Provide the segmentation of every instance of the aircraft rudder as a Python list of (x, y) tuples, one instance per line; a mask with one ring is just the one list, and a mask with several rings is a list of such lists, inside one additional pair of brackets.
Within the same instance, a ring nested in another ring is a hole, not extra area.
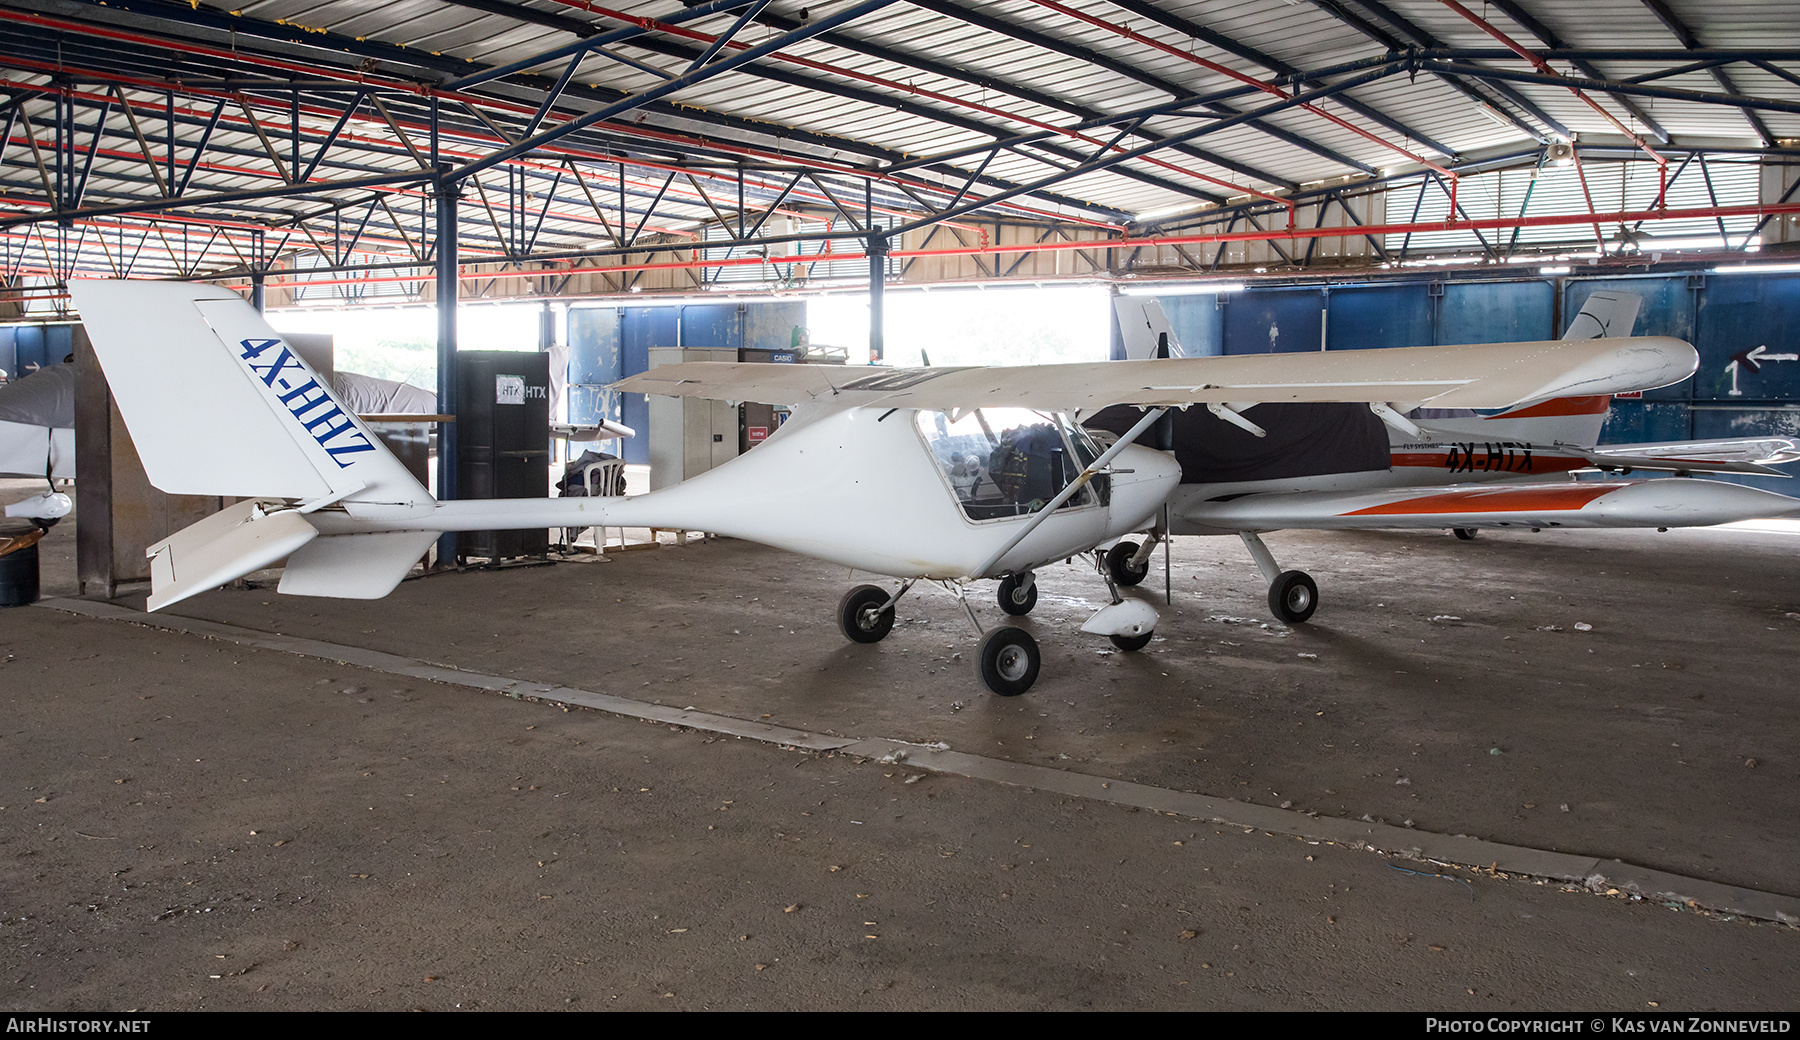
[(428, 512), (433, 502), (425, 488), (379, 442), (379, 438), (336, 398), (331, 389), (246, 301), (229, 289), (199, 283), (75, 281), (69, 284), (91, 343), (152, 483), (167, 493), (342, 501), (352, 514), (394, 517)]

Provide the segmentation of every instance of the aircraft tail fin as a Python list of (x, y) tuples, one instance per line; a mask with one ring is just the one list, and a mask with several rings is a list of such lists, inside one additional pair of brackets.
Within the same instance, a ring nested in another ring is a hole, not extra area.
[(1584, 303), (1580, 311), (1570, 323), (1562, 339), (1573, 340), (1631, 336), (1642, 301), (1641, 297), (1630, 293), (1603, 290), (1593, 292)]
[(1160, 357), (1181, 357), (1186, 356), (1158, 300), (1146, 297), (1120, 296), (1115, 298), (1115, 310), (1123, 339), (1126, 360), (1137, 360)]
[(68, 286), (152, 485), (170, 494), (218, 495), (297, 500), (315, 506), (337, 502), (354, 517), (396, 519), (428, 514), (436, 505), (429, 493), (245, 300), (227, 288), (192, 283), (77, 280)]

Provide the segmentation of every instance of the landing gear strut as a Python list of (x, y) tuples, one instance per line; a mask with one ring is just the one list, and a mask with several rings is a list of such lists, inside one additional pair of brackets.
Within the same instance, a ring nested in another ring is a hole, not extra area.
[(1316, 583), (1307, 573), (1299, 571), (1283, 571), (1259, 536), (1253, 533), (1240, 532), (1240, 536), (1264, 577), (1269, 581), (1268, 602), (1271, 610), (1279, 620), (1289, 624), (1305, 623), (1312, 615), (1318, 604), (1318, 593)]
[[(1121, 542), (1103, 552), (1096, 550), (1095, 559), (1098, 572), (1109, 588), (1110, 604), (1099, 611), (1082, 626), (1081, 631), (1106, 635), (1116, 648), (1129, 652), (1141, 650), (1151, 642), (1157, 618), (1155, 610), (1140, 599), (1126, 600), (1118, 593), (1119, 584), (1134, 585), (1147, 573), (1147, 563), (1134, 572), (1129, 565), (1135, 557), (1147, 557), (1157, 538), (1153, 532), (1148, 547), (1142, 548), (1131, 542)], [(1120, 580), (1121, 571), (1132, 580)]]

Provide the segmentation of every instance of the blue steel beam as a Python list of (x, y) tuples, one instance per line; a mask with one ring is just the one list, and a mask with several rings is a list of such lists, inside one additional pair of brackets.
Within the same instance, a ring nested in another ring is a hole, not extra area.
[(1433, 60), (1424, 63), (1424, 67), (1464, 77), (1572, 87), (1598, 92), (1613, 92), (1637, 96), (1787, 113), (1800, 113), (1800, 101), (1796, 101), (1739, 95), (1730, 96), (1670, 87), (1655, 87), (1609, 80), (1600, 80), (1568, 75), (1554, 75)]
[[(1440, 42), (1426, 30), (1377, 0), (1345, 0), (1390, 25), (1412, 40), (1415, 46), (1426, 47), (1442, 46)], [(1567, 128), (1524, 95), (1504, 84), (1487, 84), (1491, 88), (1522, 111), (1565, 138), (1572, 136)], [(1455, 88), (1467, 92), (1467, 84), (1452, 84)], [(1492, 106), (1504, 114), (1508, 114), (1501, 106)], [(1319, 4), (1323, 8), (1330, 9), (1324, 4)]]
[(618, 116), (755, 61), (785, 47), (893, 4), (898, 0), (864, 0), (858, 4), (796, 30), (687, 74), (632, 95), (570, 120), (556, 127), (496, 151), (457, 170), (453, 176), (459, 179), (530, 152), (579, 130)]
[[(1303, 71), (1274, 56), (1184, 17), (1164, 10), (1145, 0), (1109, 0), (1113, 5), (1157, 23), (1283, 76), (1291, 77), (1296, 84), (1317, 87), (1325, 84), (1305, 75)], [(1338, 104), (1385, 128), (1423, 144), (1445, 156), (1455, 158), (1457, 151), (1349, 95), (1336, 98)]]
[[(1695, 35), (1662, 0), (1642, 0), (1642, 2), (1687, 49), (1694, 50), (1700, 48), (1700, 42)], [(1765, 146), (1774, 146), (1777, 140), (1763, 121), (1751, 109), (1742, 109), (1742, 115), (1759, 137)], [(1723, 67), (1715, 66), (1708, 70), (1720, 87), (1730, 94), (1739, 93), (1738, 89)]]
[(1316, 102), (1392, 74), (1391, 70), (1377, 69), (1345, 80), (1327, 88), (1297, 93), (1254, 110), (1175, 135), (1159, 143), (1141, 146), (1110, 154), (1104, 152), (1075, 169), (1061, 172), (1009, 191), (1000, 192), (983, 200), (942, 211), (928, 218), (913, 221), (889, 230), (888, 234), (894, 236), (946, 219), (952, 219), (1027, 192), (1051, 186), (1074, 177), (1100, 171), (1156, 151), (1303, 105)]
[[(454, 79), (442, 85), (447, 90), (460, 91), (566, 57), (577, 60), (596, 49), (649, 34), (653, 31), (635, 25), (598, 34), (517, 60)], [(726, 12), (753, 2), (753, 0), (713, 0), (658, 19), (666, 24), (678, 24)]]
[[(1556, 33), (1541, 22), (1515, 0), (1489, 0), (1509, 17), (1544, 44), (1553, 48), (1566, 48), (1567, 44)], [(1617, 95), (1609, 95), (1618, 104), (1634, 117), (1664, 145), (1671, 141), (1669, 133), (1644, 109), (1629, 97)], [(1585, 75), (1598, 79), (1609, 79), (1593, 62), (1580, 58), (1571, 60), (1571, 64)]]
[[(988, 14), (968, 9), (950, 0), (910, 0), (914, 5), (1062, 55), (1086, 62), (1144, 84), (1177, 98), (1190, 92), (1180, 85), (1147, 73), (1131, 64)], [(1244, 125), (1339, 164), (1371, 174), (1375, 171), (1334, 150), (1262, 120), (1250, 120)], [(1238, 111), (1219, 103), (1220, 111), (1226, 115), (1238, 115)], [(1268, 183), (1280, 183), (1281, 179), (1253, 173)], [(1224, 162), (1219, 164), (1228, 168), (1234, 168)]]

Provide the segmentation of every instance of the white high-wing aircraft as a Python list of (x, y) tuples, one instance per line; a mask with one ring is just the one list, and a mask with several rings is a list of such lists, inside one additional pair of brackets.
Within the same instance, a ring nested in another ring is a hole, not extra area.
[[(1269, 607), (1283, 622), (1305, 622), (1319, 604), (1316, 582), (1303, 571), (1283, 571), (1258, 534), (1283, 529), (1450, 529), (1467, 540), (1480, 528), (1659, 528), (1699, 526), (1800, 514), (1800, 500), (1741, 485), (1683, 478), (1692, 473), (1745, 473), (1787, 476), (1772, 466), (1800, 458), (1800, 445), (1781, 436), (1595, 447), (1611, 395), (1587, 394), (1537, 401), (1488, 416), (1440, 405), (1357, 408), (1320, 404), (1254, 408), (1242, 414), (1195, 411), (1174, 418), (1171, 447), (1183, 468), (1182, 482), (1170, 496), (1167, 529), (1153, 528), (1144, 542), (1120, 542), (1106, 556), (1113, 579), (1125, 585), (1143, 580), (1151, 550), (1167, 534), (1239, 535), (1269, 584)], [(1128, 357), (1180, 356), (1180, 347), (1162, 310), (1153, 298), (1119, 297), (1116, 305)], [(1561, 340), (1568, 345), (1632, 329), (1641, 301), (1630, 293), (1602, 291), (1591, 294)], [(1574, 471), (1631, 472), (1635, 470), (1677, 473), (1675, 479), (1575, 482)], [(1110, 430), (1122, 429), (1132, 417), (1116, 413), (1087, 420)]]
[[(182, 283), (75, 281), (69, 287), (152, 484), (168, 493), (245, 496), (240, 502), (152, 546), (152, 611), (286, 558), (282, 593), (372, 599), (387, 595), (441, 532), (536, 527), (643, 526), (705, 530), (759, 542), (902, 580), (898, 590), (858, 585), (840, 602), (839, 624), (851, 640), (875, 643), (892, 629), (896, 602), (920, 579), (941, 582), (982, 629), (963, 593), (972, 579), (999, 579), (1001, 605), (1011, 614), (1024, 614), (1036, 599), (1033, 570), (1147, 526), (1181, 476), (1173, 458), (1132, 442), (1170, 409), (1199, 404), (1233, 413), (1258, 402), (1419, 402), (1442, 408), (1477, 408), (1658, 387), (1687, 377), (1698, 363), (1692, 346), (1670, 338), (1606, 339), (1245, 357), (1169, 359), (1007, 368), (848, 369), (777, 364), (692, 363), (659, 367), (616, 384), (623, 391), (794, 405), (793, 418), (756, 450), (673, 487), (637, 497), (434, 501), (242, 298), (226, 288)], [(1040, 651), (1025, 629), (1003, 625), (986, 631), (978, 656), (981, 678), (997, 694), (1022, 694), (1039, 674)], [(1113, 598), (1081, 628), (1133, 650), (1148, 643), (1157, 613), (1143, 600), (1121, 598)], [(1143, 413), (1109, 448), (1099, 449), (1073, 419), (1111, 405), (1134, 405)]]

